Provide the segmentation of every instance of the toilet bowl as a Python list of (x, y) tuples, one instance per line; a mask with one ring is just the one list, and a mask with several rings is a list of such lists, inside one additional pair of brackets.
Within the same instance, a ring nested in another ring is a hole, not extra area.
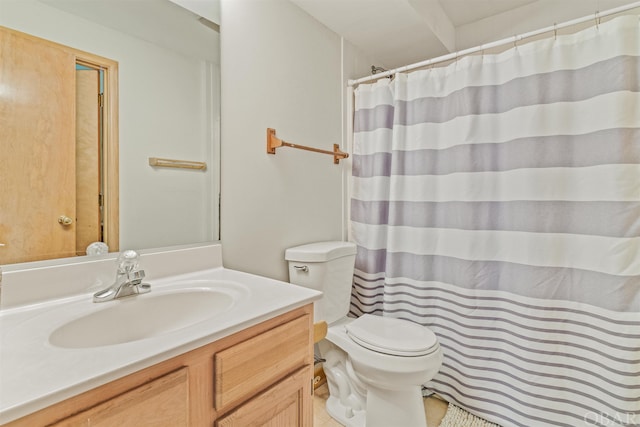
[(427, 328), (407, 320), (365, 314), (356, 319), (347, 317), (350, 297), (356, 248), (354, 244), (346, 242), (320, 242), (287, 249), (285, 257), (289, 263), (290, 282), (323, 291), (323, 297), (314, 304), (314, 318), (316, 322), (326, 320), (329, 326), (326, 338), (318, 344), (320, 355), (325, 360), (324, 367), (329, 389), (327, 411), (335, 420), (348, 427), (425, 427), (426, 423), (422, 395), (422, 385), (432, 379), (442, 365), (442, 351), (434, 333)]
[[(332, 417), (346, 426), (389, 427), (393, 426), (424, 427), (426, 423), (422, 395), (422, 385), (431, 379), (438, 371), (442, 362), (442, 351), (434, 335), (430, 330), (414, 323), (398, 319), (380, 317), (366, 314), (357, 319), (345, 318), (329, 326), (326, 340), (320, 343), (321, 355), (326, 359), (325, 370), (330, 390), (330, 397), (327, 404), (327, 410)], [(384, 335), (376, 341), (375, 330), (396, 330), (401, 334), (388, 341)], [(349, 405), (353, 398), (349, 395), (360, 392), (360, 406)], [(358, 324), (364, 318), (367, 322), (363, 332)], [(349, 378), (350, 385), (341, 384), (340, 378)], [(337, 373), (338, 380), (331, 381)], [(364, 338), (355, 334), (364, 333)]]

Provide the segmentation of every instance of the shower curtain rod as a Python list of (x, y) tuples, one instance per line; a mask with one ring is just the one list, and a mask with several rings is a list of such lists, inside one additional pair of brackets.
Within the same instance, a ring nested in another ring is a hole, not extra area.
[(459, 51), (416, 63), (358, 79), (348, 81), (348, 86), (352, 87), (359, 84), (382, 78), (387, 77), (400, 72), (409, 71), (424, 67), (433, 64), (459, 58), (474, 53), (512, 43), (515, 45), (522, 40), (548, 32), (554, 31), (571, 26), (583, 23), (595, 19), (596, 25), (599, 25), (601, 18), (640, 7), (640, 0), (632, 3), (602, 12), (595, 12), (595, 14), (557, 24), (541, 29), (489, 43)]

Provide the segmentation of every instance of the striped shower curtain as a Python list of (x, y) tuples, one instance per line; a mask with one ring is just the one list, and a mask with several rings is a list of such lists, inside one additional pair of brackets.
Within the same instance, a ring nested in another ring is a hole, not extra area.
[(359, 87), (355, 90), (354, 145), (350, 236), (358, 248), (350, 314), (370, 313), (407, 319), (433, 329), (445, 353), (441, 372), (425, 387), (477, 415), (504, 426), (640, 426), (640, 17), (627, 15), (576, 33), (518, 46), (500, 54), (465, 57), (445, 67), (404, 74)]

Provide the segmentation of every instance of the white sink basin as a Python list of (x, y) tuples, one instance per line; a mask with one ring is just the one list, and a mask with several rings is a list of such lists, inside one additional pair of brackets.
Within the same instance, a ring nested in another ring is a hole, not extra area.
[[(163, 334), (192, 326), (229, 311), (241, 297), (245, 296), (249, 293), (244, 286), (230, 282), (214, 281), (195, 281), (189, 285), (199, 286), (154, 292), (154, 289), (149, 293), (102, 303), (93, 303), (96, 310), (67, 322), (53, 331), (49, 337), (49, 341), (53, 346), (65, 348), (87, 348), (126, 343), (154, 337)], [(203, 284), (209, 285), (203, 288)]]

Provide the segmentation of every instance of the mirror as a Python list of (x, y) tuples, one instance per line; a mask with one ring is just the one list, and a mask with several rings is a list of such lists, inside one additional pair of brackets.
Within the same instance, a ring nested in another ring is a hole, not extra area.
[[(218, 215), (220, 158), (219, 137), (219, 27), (213, 22), (178, 5), (181, 0), (3, 0), (0, 4), (0, 26), (116, 61), (118, 65), (119, 177), (119, 249), (143, 249), (219, 240), (219, 220)], [(206, 163), (206, 169), (167, 168), (150, 165), (150, 158), (174, 159)], [(11, 224), (3, 223), (0, 214), (0, 243), (4, 243), (2, 234)], [(46, 239), (48, 236), (32, 235), (27, 231), (22, 238), (33, 240)], [(0, 194), (0, 208), (16, 201), (2, 199)], [(0, 98), (4, 92), (0, 72)], [(46, 188), (51, 195), (61, 189)], [(5, 262), (0, 248), (0, 266)], [(8, 182), (2, 175), (0, 169), (0, 182)], [(54, 212), (55, 219), (64, 213)]]

